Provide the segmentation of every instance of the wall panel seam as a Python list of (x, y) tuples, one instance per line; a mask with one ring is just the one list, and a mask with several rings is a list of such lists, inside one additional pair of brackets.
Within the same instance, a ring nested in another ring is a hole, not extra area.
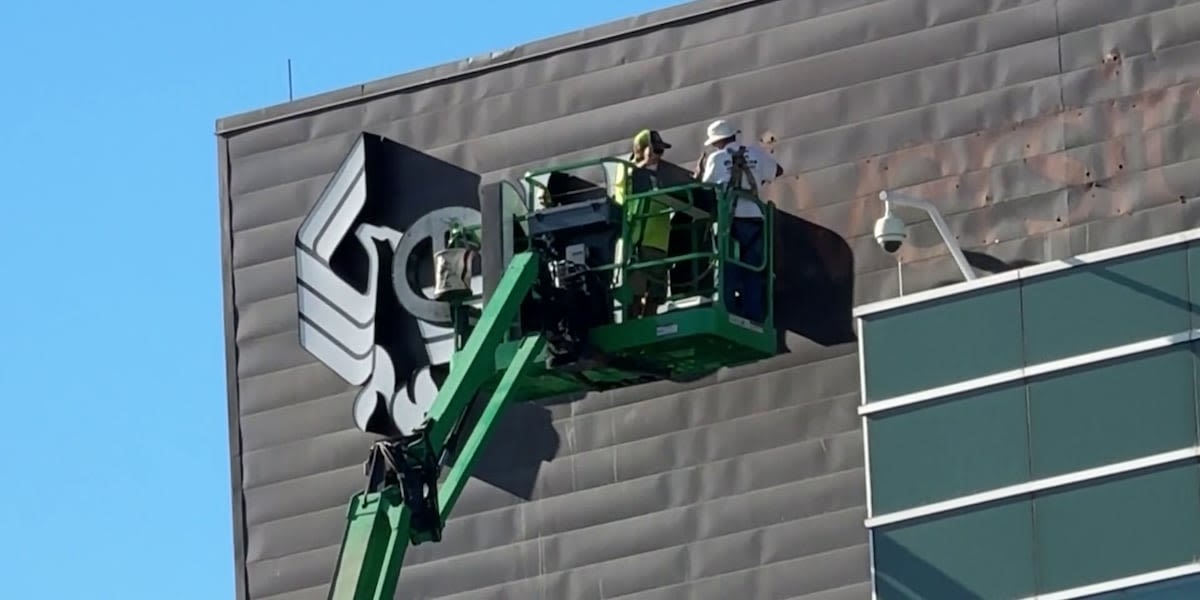
[[(575, 495), (599, 491), (605, 487), (665, 477), (672, 474), (698, 471), (705, 468), (730, 463), (750, 457), (783, 451), (800, 445), (812, 443), (818, 440), (802, 440), (791, 443), (703, 463), (699, 463), (666, 471), (651, 473), (618, 482), (612, 482), (591, 487), (575, 489), (569, 492), (539, 497), (529, 500), (519, 501), (537, 503), (553, 501), (558, 502)], [(841, 469), (823, 471), (819, 474), (798, 480), (789, 481), (765, 487), (751, 487), (742, 492), (726, 496), (715, 496), (703, 502), (711, 502), (769, 490), (779, 487), (844, 475), (849, 472), (862, 469), (862, 465), (854, 465)], [(345, 502), (291, 515), (254, 522), (253, 526), (267, 525), (337, 509), (344, 512)], [(448, 523), (462, 519), (493, 515), (512, 509), (517, 503), (468, 513), (456, 513)], [(305, 476), (307, 477), (348, 470), (351, 466)], [(693, 504), (681, 504), (667, 510), (676, 510)], [(829, 437), (839, 437), (854, 433), (852, 430)], [(272, 485), (283, 483), (294, 480), (283, 480)], [(565, 530), (557, 533), (565, 533), (572, 530)]]
[[(511, 551), (511, 546), (527, 543), (543, 543), (548, 540), (568, 537), (585, 530), (596, 530), (615, 526), (626, 525), (631, 521), (648, 518), (646, 514), (635, 514), (625, 517), (547, 534), (536, 534), (527, 538), (509, 540), (503, 545), (487, 547), (442, 557), (436, 557), (406, 566), (406, 571), (445, 560), (462, 560), (488, 553)], [(786, 482), (761, 488), (756, 488), (730, 495), (717, 497), (656, 511), (654, 514), (695, 510), (717, 503), (730, 502), (754, 495), (771, 493), (786, 487), (793, 487), (819, 480), (845, 476), (861, 468), (853, 467), (805, 479)], [(789, 523), (824, 518), (831, 514), (864, 509), (861, 503), (852, 501), (848, 505), (826, 512), (819, 512), (790, 520)], [(295, 554), (340, 548), (340, 542), (277, 555), (263, 556), (248, 563), (253, 564), (277, 560)], [(715, 539), (770, 527), (774, 525), (765, 525), (695, 539), (682, 545)], [(447, 525), (447, 536), (454, 534), (451, 520)], [(674, 546), (652, 548), (644, 552), (660, 551)], [(595, 565), (582, 565), (574, 568), (590, 567)], [(627, 557), (622, 556), (611, 560), (622, 560)]]

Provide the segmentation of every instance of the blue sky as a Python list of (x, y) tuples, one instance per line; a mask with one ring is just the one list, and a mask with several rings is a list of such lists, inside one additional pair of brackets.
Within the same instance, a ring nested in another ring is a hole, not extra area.
[(664, 0), (584, 2), (529, 0), (455, 2), (259, 0), (191, 2), (8, 0), (0, 3), (0, 114), (5, 115), (0, 145), (4, 216), (0, 221), (3, 329), (0, 335), (0, 510), (0, 597), (25, 599), (216, 600), (234, 597), (214, 122), (218, 118), (287, 100), (286, 59), (293, 58), (297, 98), (507, 47), (676, 3)]

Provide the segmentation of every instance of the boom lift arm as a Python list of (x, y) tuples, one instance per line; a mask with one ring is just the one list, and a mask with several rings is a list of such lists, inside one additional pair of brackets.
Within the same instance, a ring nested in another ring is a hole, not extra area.
[(491, 299), (487, 303), (438, 394), (424, 426), (411, 436), (374, 443), (367, 463), (368, 487), (351, 500), (344, 538), (329, 596), (330, 600), (392, 600), (407, 545), (440, 540), (443, 525), (468, 479), (470, 470), (503, 407), (512, 401), (520, 377), (541, 351), (545, 341), (539, 333), (522, 339), (477, 422), (465, 435), (464, 442), (440, 490), (438, 483), (440, 468), (450, 437), (487, 379), (496, 372), (496, 349), (503, 343), (524, 299), (535, 284), (539, 263), (536, 253), (526, 252), (514, 256)]

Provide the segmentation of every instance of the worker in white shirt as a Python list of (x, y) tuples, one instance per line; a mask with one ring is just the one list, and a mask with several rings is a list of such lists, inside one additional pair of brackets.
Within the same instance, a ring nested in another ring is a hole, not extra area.
[[(704, 145), (716, 149), (702, 158), (701, 182), (722, 184), (734, 181), (740, 188), (754, 191), (778, 177), (783, 171), (772, 155), (757, 145), (747, 146), (737, 141), (738, 131), (725, 120), (716, 120), (708, 126)], [(722, 272), (722, 294), (729, 312), (761, 324), (765, 318), (766, 271), (753, 271), (730, 263)], [(764, 216), (760, 207), (751, 201), (739, 200), (734, 208), (730, 237), (736, 248), (731, 248), (739, 262), (754, 266), (764, 264)]]

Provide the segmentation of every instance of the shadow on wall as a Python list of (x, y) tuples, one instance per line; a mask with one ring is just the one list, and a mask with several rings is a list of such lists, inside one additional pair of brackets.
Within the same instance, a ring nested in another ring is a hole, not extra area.
[(1037, 264), (1034, 260), (1019, 259), (1007, 262), (984, 253), (964, 250), (963, 253), (969, 264), (974, 268), (989, 274), (996, 274)]
[[(556, 458), (562, 443), (554, 427), (551, 413), (547, 405), (529, 402), (516, 402), (508, 405), (502, 413), (487, 441), (484, 452), (477, 460), (472, 471), (473, 476), (524, 500), (532, 500), (541, 464)], [(476, 402), (467, 418), (469, 423), (477, 420), (485, 402)]]
[[(997, 274), (1038, 264), (1037, 262), (1025, 259), (1018, 259), (1011, 261), (1006, 261), (981, 252), (963, 249), (963, 254), (970, 266), (981, 276)], [(955, 284), (964, 282), (960, 276), (956, 278), (941, 280), (934, 284), (934, 288)]]
[[(777, 209), (775, 223), (776, 289), (775, 297), (776, 325), (780, 332), (791, 332), (825, 346), (832, 346), (856, 341), (853, 325), (854, 279), (854, 254), (845, 239), (832, 230), (795, 216), (782, 209)], [(787, 347), (781, 339), (781, 348)]]
[[(349, 231), (354, 231), (363, 223), (386, 226), (401, 232), (408, 231), (419, 219), (433, 210), (454, 206), (480, 209), (480, 175), (444, 161), (411, 147), (374, 134), (364, 133), (367, 192), (366, 204)], [(541, 464), (556, 457), (559, 445), (548, 408), (523, 403), (510, 406), (501, 418), (498, 433), (490, 438), (472, 473), (477, 478), (524, 499), (530, 499)], [(430, 347), (437, 339), (425, 339), (417, 320), (407, 311), (398, 309), (401, 305), (392, 286), (394, 256), (387, 242), (377, 242), (380, 260), (378, 268), (383, 280), (378, 287), (376, 326), (377, 343), (391, 354), (397, 379), (412, 382), (413, 374), (431, 364)], [(360, 244), (350, 235), (334, 252), (330, 265), (358, 290), (366, 290), (368, 262)], [(417, 284), (422, 287), (432, 286), (432, 245), (428, 241), (418, 245), (409, 264)], [(444, 378), (445, 368), (434, 367), (434, 379), (439, 382)]]

